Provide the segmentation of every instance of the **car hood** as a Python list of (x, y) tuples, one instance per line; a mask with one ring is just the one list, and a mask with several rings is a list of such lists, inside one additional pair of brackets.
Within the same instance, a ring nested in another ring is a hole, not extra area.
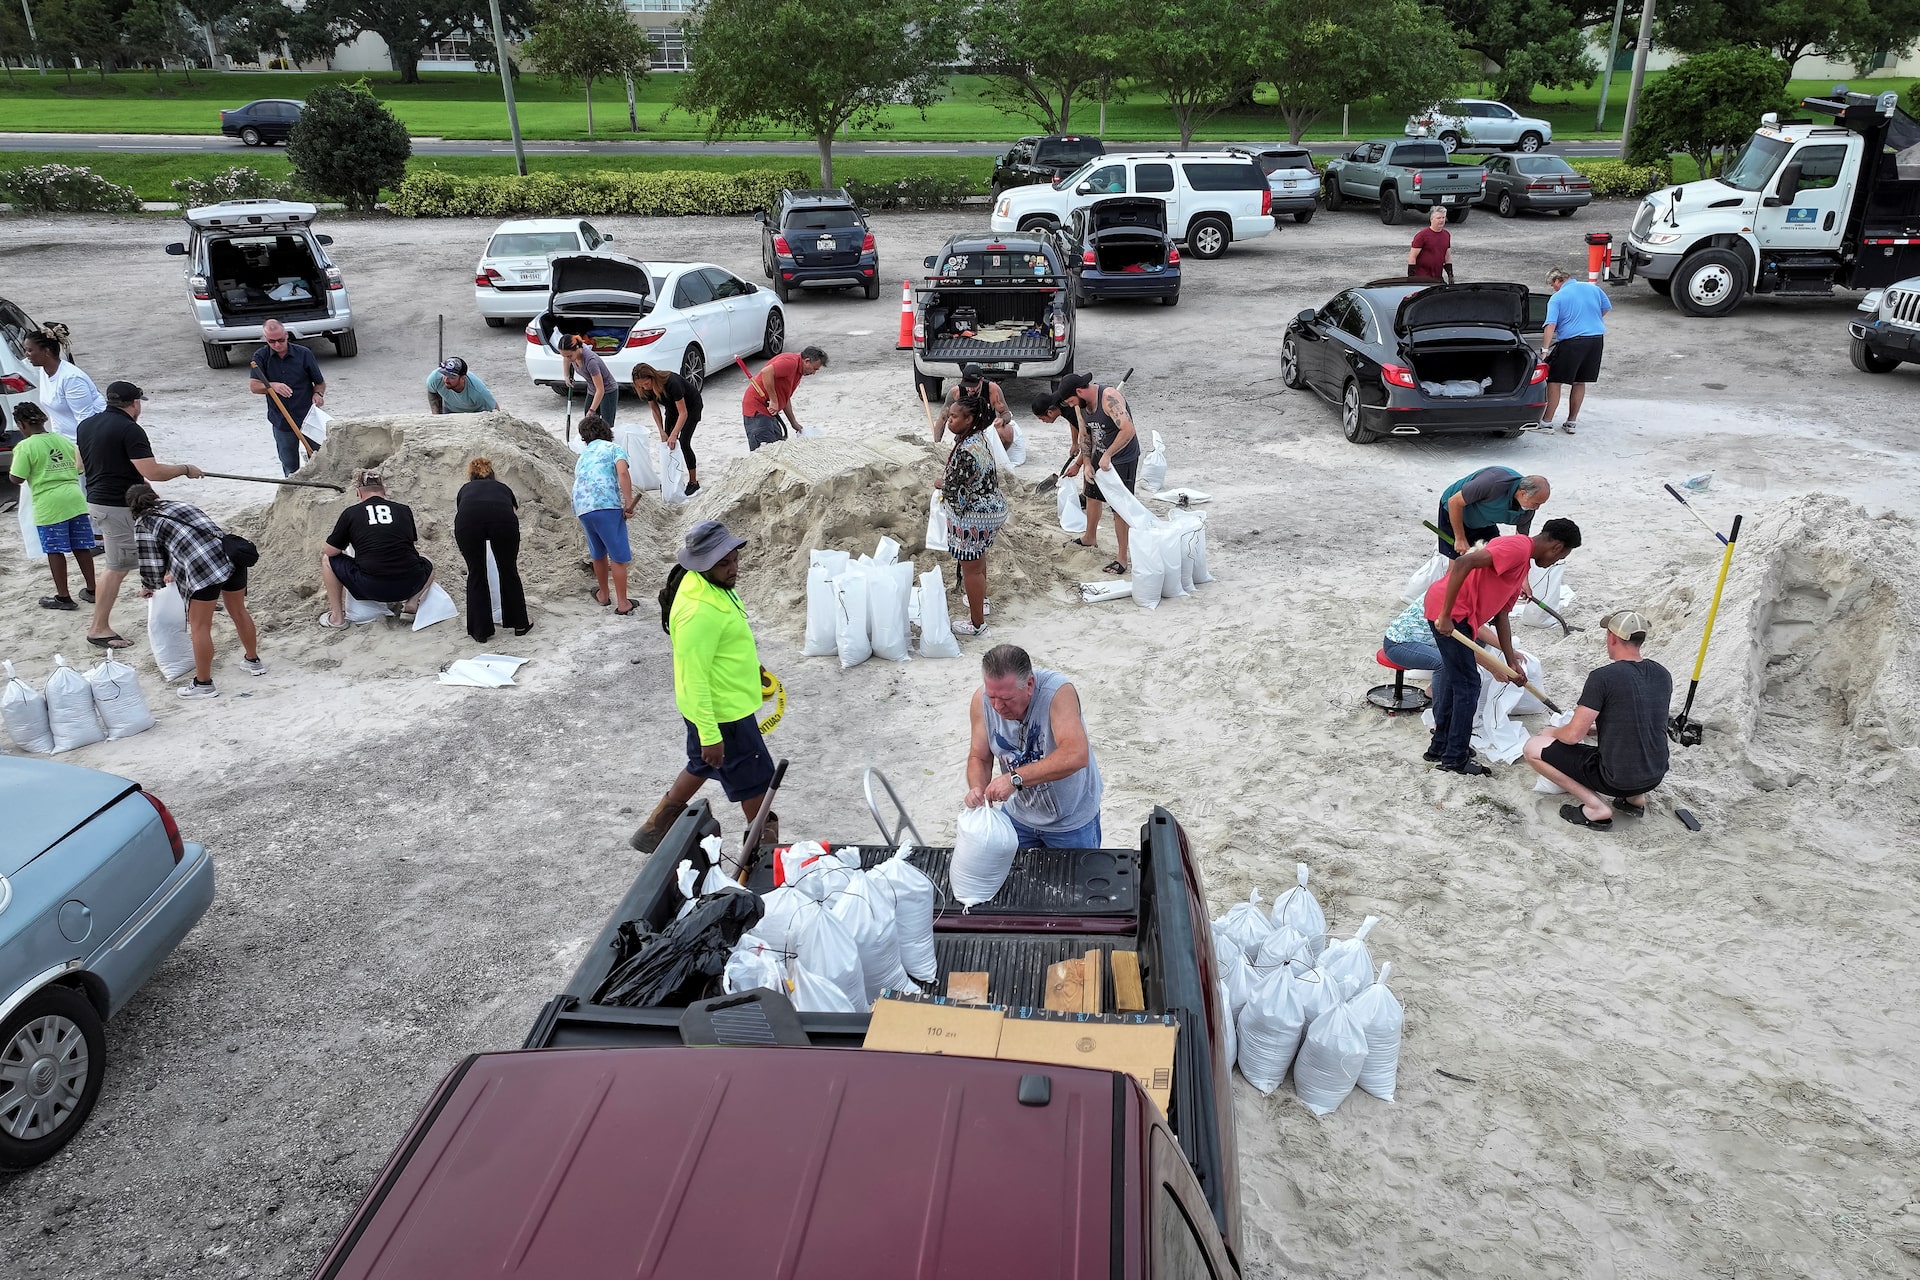
[(96, 770), (49, 761), (0, 757), (0, 813), (6, 814), (6, 837), (0, 841), (0, 875), (13, 875), (106, 807), (138, 787), (130, 780)]
[(646, 264), (623, 255), (574, 252), (553, 255), (549, 260), (551, 289), (555, 295), (579, 291), (632, 293), (644, 300), (650, 296), (650, 279)]
[(1165, 233), (1168, 227), (1166, 203), (1163, 199), (1148, 197), (1117, 197), (1097, 201), (1088, 207), (1087, 224), (1089, 233), (1094, 234), (1117, 229), (1154, 231)]
[(1444, 326), (1493, 325), (1518, 331), (1524, 327), (1528, 314), (1528, 290), (1525, 285), (1514, 283), (1460, 283), (1435, 285), (1407, 295), (1396, 309), (1394, 325), (1396, 333), (1406, 337), (1418, 329)]

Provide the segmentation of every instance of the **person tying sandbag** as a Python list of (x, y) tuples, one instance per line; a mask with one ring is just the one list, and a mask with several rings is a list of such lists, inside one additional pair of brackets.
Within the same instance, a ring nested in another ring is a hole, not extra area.
[[(1610, 830), (1615, 813), (1644, 817), (1650, 793), (1663, 781), (1669, 766), (1667, 720), (1672, 694), (1672, 676), (1660, 663), (1642, 656), (1641, 647), (1650, 629), (1645, 618), (1633, 610), (1618, 610), (1602, 620), (1609, 663), (1590, 672), (1569, 723), (1539, 732), (1526, 743), (1523, 754), (1532, 769), (1580, 801), (1560, 807), (1563, 820), (1596, 830)], [(1597, 735), (1598, 746), (1584, 742), (1590, 731)]]
[[(1075, 687), (1059, 672), (1034, 667), (1025, 649), (1004, 643), (989, 650), (982, 659), (982, 687), (970, 701), (971, 739), (964, 804), (969, 809), (1003, 801), (1022, 848), (1094, 849), (1102, 846), (1100, 808), (1104, 786)], [(996, 762), (1003, 772), (994, 776)]]

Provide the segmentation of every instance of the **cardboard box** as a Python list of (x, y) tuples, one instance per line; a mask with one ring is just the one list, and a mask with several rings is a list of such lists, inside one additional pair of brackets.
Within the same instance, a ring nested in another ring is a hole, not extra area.
[(898, 1052), (989, 1058), (995, 1058), (1004, 1014), (997, 1008), (950, 1003), (939, 1000), (911, 1000), (883, 998), (875, 1002), (863, 1047)]

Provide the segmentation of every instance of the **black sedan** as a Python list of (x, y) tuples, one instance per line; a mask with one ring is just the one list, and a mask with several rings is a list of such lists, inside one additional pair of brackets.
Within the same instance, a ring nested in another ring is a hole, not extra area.
[(1383, 435), (1423, 436), (1464, 433), (1496, 433), (1511, 438), (1539, 424), (1545, 403), (1546, 368), (1525, 335), (1543, 325), (1545, 295), (1531, 295), (1525, 285), (1504, 283), (1445, 284), (1421, 279), (1390, 279), (1341, 292), (1322, 308), (1300, 312), (1287, 326), (1282, 347), (1282, 379), (1289, 388), (1314, 391), (1340, 407), (1344, 435), (1355, 444), (1373, 443)]
[(1491, 156), (1484, 163), (1487, 179), (1480, 205), (1494, 209), (1500, 216), (1511, 218), (1523, 211), (1555, 212), (1568, 218), (1592, 200), (1591, 180), (1576, 171), (1564, 158), (1552, 155)]
[(285, 142), (304, 109), (304, 104), (298, 100), (265, 99), (254, 101), (236, 109), (221, 111), (221, 131), (224, 136), (239, 138), (246, 146), (274, 145)]

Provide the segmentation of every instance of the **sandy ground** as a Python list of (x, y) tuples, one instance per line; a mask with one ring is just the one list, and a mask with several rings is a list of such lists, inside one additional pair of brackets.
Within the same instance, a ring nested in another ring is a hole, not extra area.
[[(1346, 444), (1331, 407), (1280, 386), (1276, 353), (1285, 318), (1352, 282), (1394, 271), (1411, 230), (1344, 213), (1193, 263), (1179, 310), (1109, 306), (1082, 313), (1081, 364), (1110, 377), (1134, 366), (1133, 405), (1170, 447), (1169, 481), (1210, 490), (1214, 585), (1157, 609), (1070, 603), (1067, 588), (1104, 560), (1064, 553), (1051, 579), (997, 598), (993, 631), (1072, 674), (1089, 709), (1115, 838), (1164, 803), (1192, 832), (1215, 913), (1307, 860), (1336, 934), (1380, 915), (1371, 940), (1409, 1011), (1397, 1104), (1361, 1097), (1317, 1121), (1290, 1096), (1237, 1089), (1249, 1276), (1879, 1277), (1920, 1275), (1913, 837), (1916, 796), (1913, 390), (1919, 370), (1868, 378), (1845, 361), (1847, 301), (1754, 302), (1728, 322), (1688, 322), (1644, 289), (1617, 295), (1605, 377), (1574, 436)], [(271, 630), (262, 643), (271, 674), (244, 685), (223, 632), (220, 701), (180, 706), (144, 665), (160, 727), (68, 758), (140, 778), (216, 853), (222, 886), (211, 915), (108, 1031), (111, 1073), (90, 1126), (50, 1165), (0, 1186), (0, 1258), (20, 1277), (297, 1276), (311, 1269), (439, 1076), (467, 1051), (516, 1045), (637, 869), (624, 839), (678, 765), (667, 646), (648, 610), (619, 622), (584, 601), (584, 581), (535, 592), (536, 632), (507, 650), (533, 659), (514, 691), (446, 690), (433, 672), (470, 649), (456, 632)], [(1700, 700), (1706, 744), (1677, 755), (1652, 817), (1601, 835), (1568, 827), (1521, 767), (1482, 781), (1436, 776), (1419, 761), (1423, 732), (1364, 705), (1380, 633), (1429, 545), (1418, 526), (1447, 482), (1494, 460), (1545, 473), (1588, 540), (1568, 566), (1583, 632), (1528, 631), (1550, 689), (1570, 699), (1601, 654), (1597, 616), (1634, 603), (1667, 628), (1648, 648), (1685, 684), (1719, 550), (1660, 483), (1712, 470), (1700, 507), (1717, 525), (1745, 512), (1753, 562), (1739, 560)], [(241, 371), (205, 370), (159, 220), (0, 221), (5, 293), (37, 317), (68, 321), (95, 379), (133, 377), (154, 395), (147, 421), (162, 458), (268, 472), (273, 450)], [(947, 838), (961, 789), (970, 662), (838, 665), (800, 658), (799, 584), (774, 559), (746, 588), (763, 649), (793, 698), (773, 745), (795, 763), (779, 805), (789, 833), (868, 838), (859, 769), (883, 764), (930, 838)], [(361, 416), (413, 411), (435, 352), (435, 316), (512, 414), (560, 428), (561, 402), (524, 382), (518, 333), (485, 329), (467, 300), (482, 224), (334, 221), (364, 353), (346, 362), (321, 349), (333, 409)], [(884, 437), (919, 424), (906, 360), (891, 349), (898, 306), (812, 297), (790, 308), (789, 344), (821, 343), (834, 360), (801, 394), (804, 419), (839, 434)], [(1455, 232), (1463, 277), (1530, 280), (1583, 260), (1582, 231), (1624, 227), (1628, 209), (1601, 208), (1573, 221), (1475, 219)], [(83, 650), (74, 619), (30, 608), (42, 580), (0, 536), (5, 649), (32, 675)], [(742, 219), (615, 223), (626, 250), (756, 271), (758, 229)], [(730, 413), (739, 374), (710, 383), (702, 472), (714, 480), (745, 453)], [(962, 218), (879, 217), (882, 251), (895, 278)], [(224, 516), (260, 498), (248, 487), (204, 481), (172, 490)], [(659, 518), (642, 557), (662, 564), (672, 519)], [(1036, 435), (1034, 479), (1062, 448)], [(133, 600), (115, 618), (139, 635)]]

